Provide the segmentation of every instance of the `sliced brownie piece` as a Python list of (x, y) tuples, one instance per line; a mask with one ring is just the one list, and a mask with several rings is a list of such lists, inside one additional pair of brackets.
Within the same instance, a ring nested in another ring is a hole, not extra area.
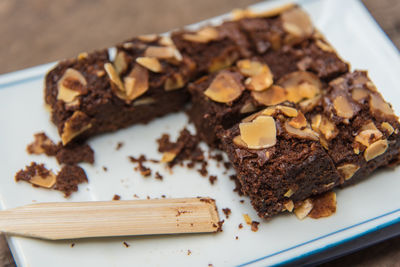
[(45, 101), (50, 105), (52, 112), (52, 120), (57, 126), (64, 145), (76, 138), (83, 138), (105, 132), (114, 131), (138, 123), (146, 123), (155, 118), (172, 112), (181, 110), (188, 100), (188, 94), (184, 88), (186, 83), (191, 76), (194, 68), (192, 61), (179, 53), (171, 41), (157, 36), (153, 37), (154, 41), (149, 41), (148, 36), (133, 39), (118, 46), (114, 62), (110, 62), (107, 50), (81, 55), (76, 58), (61, 62), (46, 75)]
[(250, 116), (223, 133), (221, 137), (223, 150), (226, 151), (237, 173), (237, 178), (241, 185), (241, 191), (250, 197), (252, 205), (261, 217), (267, 218), (286, 209), (292, 211), (293, 203), (307, 198), (312, 195), (327, 191), (340, 183), (340, 177), (332, 161), (320, 144), (317, 133), (313, 131), (300, 110), (289, 106), (278, 105), (269, 107)]
[(321, 142), (332, 159), (340, 173), (345, 184), (353, 183), (368, 176), (371, 172), (380, 167), (398, 163), (400, 152), (400, 124), (390, 105), (382, 97), (364, 71), (356, 71), (346, 74), (330, 82), (328, 92), (324, 96), (320, 104), (307, 114), (314, 130), (320, 133)]

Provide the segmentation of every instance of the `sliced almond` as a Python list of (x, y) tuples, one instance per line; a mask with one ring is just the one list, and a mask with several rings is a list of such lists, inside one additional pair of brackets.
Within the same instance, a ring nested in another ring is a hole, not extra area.
[(226, 68), (230, 66), (236, 61), (239, 56), (237, 53), (230, 53), (232, 54), (224, 55), (226, 54), (218, 56), (212, 59), (210, 64), (208, 68), (208, 72), (212, 73)]
[(290, 125), (295, 128), (299, 129), (303, 128), (307, 126), (307, 121), (304, 115), (300, 111), (297, 116), (289, 121), (289, 125)]
[(296, 37), (307, 37), (312, 35), (314, 29), (311, 21), (307, 13), (305, 13), (302, 9), (298, 8), (292, 8), (282, 13), (281, 17), (282, 19), (282, 25), (284, 29), (287, 33)]
[(183, 34), (183, 39), (187, 41), (201, 43), (207, 43), (214, 40), (218, 39), (219, 35), (219, 33), (217, 29), (213, 27), (204, 27), (195, 33), (185, 34)]
[(321, 121), (318, 128), (319, 132), (323, 134), (325, 139), (328, 140), (330, 140), (334, 138), (338, 135), (339, 132), (334, 123), (329, 120), (326, 116), (322, 116)]
[(370, 105), (370, 109), (372, 113), (376, 113), (377, 112), (382, 114), (386, 116), (394, 116), (394, 113), (390, 105), (386, 102), (383, 99), (380, 95), (376, 94), (371, 94), (369, 103)]
[(121, 80), (118, 73), (114, 67), (111, 63), (107, 63), (103, 65), (106, 72), (107, 73), (113, 87), (114, 88), (116, 88), (115, 92), (116, 91), (124, 92), (125, 90), (124, 85)]
[(295, 192), (291, 189), (289, 189), (284, 195), (284, 197), (290, 198), (294, 193)]
[(161, 36), (158, 43), (161, 45), (166, 46), (174, 46), (174, 42), (173, 41), (170, 37), (171, 36)]
[(55, 185), (56, 181), (56, 175), (51, 171), (49, 171), (49, 173), (47, 176), (43, 177), (40, 175), (36, 173), (29, 181), (30, 183), (44, 188), (51, 188)]
[(289, 200), (287, 201), (283, 204), (286, 210), (290, 212), (292, 212), (294, 208), (294, 204), (292, 200)]
[(66, 103), (70, 103), (74, 101), (80, 95), (86, 93), (87, 87), (87, 82), (84, 76), (78, 71), (72, 68), (68, 68), (58, 82), (57, 85), (58, 88), (57, 99), (65, 102)]
[(321, 95), (317, 95), (317, 96), (310, 99), (306, 99), (298, 103), (302, 112), (306, 113), (314, 109), (318, 104), (321, 99)]
[(317, 141), (319, 140), (319, 135), (311, 129), (309, 128), (302, 129), (302, 130), (292, 127), (287, 121), (284, 126), (285, 126), (286, 131), (291, 135), (295, 137), (303, 139), (307, 139)]
[(137, 106), (148, 105), (155, 103), (157, 101), (154, 98), (150, 97), (145, 97), (147, 98), (142, 98), (134, 101), (133, 104), (133, 106)]
[(239, 82), (237, 80), (233, 73), (227, 71), (223, 71), (218, 74), (214, 79), (209, 86), (205, 91), (204, 94), (211, 99), (216, 102), (223, 103), (228, 103), (233, 101), (239, 97), (244, 89), (242, 84)]
[(260, 92), (258, 91), (252, 91), (251, 94), (254, 99), (259, 103), (266, 106), (276, 105), (281, 103), (287, 100), (285, 89), (281, 87), (276, 85), (272, 85), (271, 87), (266, 90)]
[(240, 112), (241, 114), (248, 113), (256, 111), (256, 106), (251, 102), (247, 102), (241, 107)]
[(349, 164), (344, 164), (338, 167), (337, 168), (340, 173), (341, 173), (345, 180), (348, 180), (353, 177), (353, 176), (357, 171), (360, 167), (359, 166), (354, 164), (348, 163)]
[(259, 149), (271, 147), (276, 144), (276, 129), (275, 120), (270, 116), (259, 116), (251, 122), (243, 122), (239, 124), (240, 134), (241, 138), (246, 144), (248, 148), (253, 149)]
[(171, 76), (166, 79), (164, 86), (165, 91), (170, 91), (182, 88), (185, 84), (185, 82), (181, 74), (179, 73), (173, 73)]
[(392, 125), (387, 122), (382, 122), (381, 127), (385, 129), (389, 134), (390, 136), (394, 131), (394, 127), (393, 129)]
[(161, 162), (165, 163), (172, 162), (175, 158), (177, 156), (177, 152), (173, 151), (168, 151), (164, 152), (162, 157)]
[(145, 51), (144, 56), (147, 57), (154, 57), (160, 59), (174, 59), (178, 61), (182, 61), (182, 56), (178, 50), (174, 47), (170, 46), (149, 46)]
[(381, 132), (378, 130), (373, 122), (371, 122), (362, 127), (360, 132), (359, 132), (355, 138), (355, 141), (367, 147), (369, 146), (377, 140), (381, 139), (382, 135), (383, 136), (382, 132)]
[(140, 66), (137, 63), (127, 77), (124, 78), (124, 86), (126, 90), (125, 92), (126, 94), (126, 100), (131, 101), (135, 99), (144, 94), (148, 90), (149, 86), (149, 74), (147, 69)]
[(163, 69), (161, 64), (157, 58), (147, 57), (138, 57), (136, 60), (137, 63), (146, 68), (152, 71), (157, 73), (162, 72)]
[(248, 77), (257, 75), (265, 71), (267, 67), (269, 71), (269, 69), (268, 66), (258, 61), (251, 60), (247, 59), (242, 59), (244, 60), (239, 60), (236, 64), (239, 70), (243, 75), (248, 76)]
[(343, 118), (348, 119), (352, 118), (353, 117), (355, 113), (353, 108), (347, 97), (343, 96), (338, 96), (334, 99), (333, 104), (334, 108), (336, 111), (337, 115)]
[(87, 52), (81, 52), (83, 53), (79, 53), (77, 57), (78, 60), (82, 60), (88, 58), (88, 56), (89, 56)]
[(314, 219), (315, 219), (332, 216), (331, 215), (336, 212), (336, 193), (332, 191), (330, 191), (317, 196), (313, 197), (312, 201), (313, 203), (313, 208), (309, 214), (307, 215), (310, 217)]
[(322, 83), (316, 75), (312, 73), (303, 71), (297, 71), (288, 74), (282, 77), (277, 83), (282, 86), (286, 90), (287, 94), (287, 100), (288, 100), (294, 103), (297, 103), (304, 99), (311, 99), (319, 95), (322, 87)]
[(353, 89), (352, 93), (352, 97), (355, 101), (359, 102), (364, 99), (370, 94), (366, 89), (362, 88), (357, 88)]
[(156, 34), (149, 34), (145, 35), (139, 35), (137, 38), (142, 41), (145, 42), (153, 42), (157, 40), (158, 39), (158, 35)]
[(314, 131), (319, 131), (319, 127), (321, 123), (322, 119), (322, 115), (321, 114), (317, 114), (313, 116), (311, 120), (311, 126)]
[(281, 5), (275, 8), (269, 9), (265, 11), (257, 12), (247, 9), (236, 9), (232, 11), (232, 15), (234, 20), (236, 20), (244, 18), (255, 18), (260, 17), (265, 18), (277, 16), (286, 11), (295, 7), (295, 4), (291, 3), (286, 3), (288, 4)]
[(247, 89), (255, 91), (263, 91), (270, 87), (273, 83), (273, 76), (269, 68), (267, 66), (261, 73), (257, 74), (246, 79), (245, 83)]
[(232, 141), (233, 141), (234, 144), (240, 147), (247, 147), (247, 145), (242, 139), (240, 135), (236, 136), (235, 136)]
[[(281, 111), (285, 116), (292, 117), (294, 118), (300, 115), (302, 113), (300, 113), (294, 108), (286, 106), (285, 106), (280, 105), (276, 106), (276, 109)], [(305, 121), (305, 118), (304, 119)]]
[(77, 136), (84, 132), (92, 127), (92, 125), (90, 122), (90, 118), (84, 113), (80, 111), (75, 111), (71, 117), (64, 122), (64, 127), (61, 135), (61, 139), (64, 146)]
[(297, 218), (301, 220), (302, 220), (307, 217), (307, 216), (311, 211), (313, 207), (313, 204), (311, 199), (306, 199), (298, 206), (294, 209), (294, 212)]
[(382, 140), (379, 140), (369, 146), (364, 152), (364, 157), (367, 162), (381, 155), (386, 151), (388, 147), (388, 143), (386, 139)]
[(119, 50), (115, 57), (114, 61), (114, 65), (116, 73), (119, 75), (127, 70), (128, 66), (127, 60), (127, 56), (125, 52)]
[(335, 53), (336, 52), (332, 46), (325, 42), (321, 40), (317, 39), (315, 43), (321, 50), (327, 52), (331, 53)]

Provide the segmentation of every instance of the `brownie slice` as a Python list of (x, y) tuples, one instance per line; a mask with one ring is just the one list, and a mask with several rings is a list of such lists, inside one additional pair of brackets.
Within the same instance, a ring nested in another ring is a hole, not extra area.
[(267, 218), (285, 210), (292, 211), (294, 204), (309, 197), (329, 190), (340, 183), (340, 177), (332, 161), (319, 142), (318, 133), (314, 132), (300, 110), (287, 105), (271, 106), (248, 117), (223, 133), (221, 137), (223, 150), (227, 153), (237, 173), (237, 178), (241, 185), (242, 192), (250, 197), (252, 205), (261, 217)]
[(181, 110), (188, 100), (189, 96), (185, 88), (186, 83), (193, 73), (194, 65), (190, 59), (180, 54), (170, 39), (163, 38), (156, 36), (143, 36), (131, 40), (117, 46), (117, 53), (113, 62), (110, 61), (107, 50), (105, 50), (82, 54), (76, 58), (61, 62), (46, 75), (45, 90), (45, 101), (51, 108), (52, 120), (57, 126), (64, 145), (75, 139), (83, 139), (100, 133), (114, 131), (138, 123), (146, 123), (155, 118), (173, 112)]
[(400, 146), (399, 122), (390, 105), (382, 97), (368, 77), (366, 71), (355, 71), (346, 74), (330, 82), (329, 87), (320, 104), (307, 114), (314, 130), (319, 132), (321, 142), (334, 162), (341, 175), (344, 185), (354, 183), (367, 176), (376, 169), (383, 166), (394, 165), (399, 162)]

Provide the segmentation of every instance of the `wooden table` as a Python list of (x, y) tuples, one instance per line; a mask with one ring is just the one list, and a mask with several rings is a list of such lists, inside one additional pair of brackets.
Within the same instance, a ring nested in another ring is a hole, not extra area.
[[(200, 1), (168, 0), (161, 1), (149, 0), (132, 1), (126, 0), (105, 1), (74, 0), (66, 1), (40, 0), (33, 1), (25, 0), (0, 0), (0, 73), (5, 73), (65, 58), (72, 57), (81, 52), (103, 47), (109, 47), (122, 40), (139, 34), (164, 32), (171, 29), (195, 22), (230, 11), (234, 8), (246, 6), (259, 1), (253, 0), (204, 0)], [(325, 264), (325, 266), (400, 266), (400, 236), (383, 242), (368, 248)], [(400, 0), (362, 0), (375, 18), (397, 47), (400, 48)], [(3, 236), (0, 234), (0, 266), (15, 266), (13, 260)]]

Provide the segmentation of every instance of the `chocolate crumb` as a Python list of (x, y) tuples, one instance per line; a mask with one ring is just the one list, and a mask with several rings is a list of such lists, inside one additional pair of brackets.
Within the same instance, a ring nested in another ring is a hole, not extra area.
[(232, 166), (230, 162), (224, 162), (223, 164), (225, 168), (225, 169), (229, 170)]
[(120, 195), (116, 194), (114, 195), (112, 200), (116, 201), (121, 199)]
[(149, 200), (150, 200), (150, 196), (145, 197)]
[(243, 204), (245, 201), (243, 200), (238, 201)]
[(216, 232), (222, 232), (223, 231), (222, 228), (223, 225), (225, 220), (222, 220), (218, 222), (218, 230), (217, 228)]
[(238, 193), (240, 195), (238, 196), (242, 196), (244, 195), (241, 188), (241, 185), (236, 175), (230, 175), (229, 178), (235, 182), (235, 189), (234, 187), (233, 191)]
[(237, 241), (239, 239), (237, 235), (235, 238)]
[(163, 176), (157, 171), (155, 174), (155, 178), (161, 180), (163, 180)]
[(230, 214), (231, 214), (231, 210), (228, 208), (223, 208), (222, 210), (226, 217), (226, 219), (228, 219)]
[(208, 267), (213, 267), (213, 264), (208, 264)]
[(201, 168), (197, 170), (203, 177), (206, 177), (208, 175), (207, 164), (208, 166), (207, 162), (202, 162)]
[(94, 152), (92, 148), (87, 144), (79, 142), (72, 142), (74, 143), (70, 143), (66, 146), (62, 146), (61, 142), (58, 145), (58, 150), (56, 154), (56, 158), (58, 163), (60, 164), (64, 164), (73, 165), (82, 162), (84, 162), (92, 164), (94, 163)]
[(214, 175), (210, 175), (209, 178), (209, 182), (213, 185), (216, 180), (217, 180), (217, 176)]
[(72, 243), (70, 246), (72, 249), (75, 245), (75, 243)]
[(45, 154), (48, 156), (55, 156), (58, 150), (58, 146), (43, 132), (38, 133), (34, 134), (34, 141), (28, 145), (26, 149), (29, 154)]
[(128, 157), (132, 163), (136, 163), (139, 165), (133, 169), (135, 170), (137, 170), (145, 177), (146, 177), (150, 176), (152, 172), (151, 169), (145, 166), (144, 166), (143, 162), (146, 162), (147, 160), (146, 156), (142, 154), (142, 155), (139, 156), (139, 158), (134, 158), (136, 157), (130, 156)]
[(243, 224), (241, 222), (238, 226), (239, 229), (242, 229), (243, 228)]
[(60, 171), (57, 175), (56, 183), (54, 187), (55, 190), (58, 190), (64, 192), (65, 197), (66, 197), (70, 196), (72, 192), (74, 192), (78, 191), (78, 184), (88, 182), (88, 180), (85, 171), (80, 167), (76, 165), (64, 165)]
[(162, 198), (166, 198), (166, 195), (161, 195)]
[[(44, 164), (38, 164), (35, 162), (31, 162), (30, 166), (26, 166), (24, 170), (21, 170), (15, 174), (15, 181), (20, 182), (18, 181), (23, 181), (30, 182), (33, 177), (35, 176), (39, 176), (45, 179), (50, 176), (52, 172), (46, 168)], [(32, 185), (37, 187), (36, 185), (32, 184)]]
[(190, 249), (188, 249), (187, 254), (187, 255), (191, 255), (191, 253), (192, 253)]
[(107, 172), (108, 170), (108, 168), (104, 166), (102, 167), (103, 169), (103, 171)]
[(128, 243), (124, 241), (123, 244), (126, 248), (130, 247), (130, 245)]
[(200, 198), (200, 201), (203, 202), (210, 203), (210, 204), (214, 202), (215, 202), (215, 200), (211, 198)]
[(123, 142), (118, 142), (115, 149), (117, 150), (117, 151), (121, 149), (124, 144)]
[(258, 230), (258, 226), (260, 223), (256, 221), (252, 221), (251, 224), (251, 229), (253, 232), (257, 232)]
[(136, 194), (134, 194), (133, 197), (136, 198), (141, 198)]

